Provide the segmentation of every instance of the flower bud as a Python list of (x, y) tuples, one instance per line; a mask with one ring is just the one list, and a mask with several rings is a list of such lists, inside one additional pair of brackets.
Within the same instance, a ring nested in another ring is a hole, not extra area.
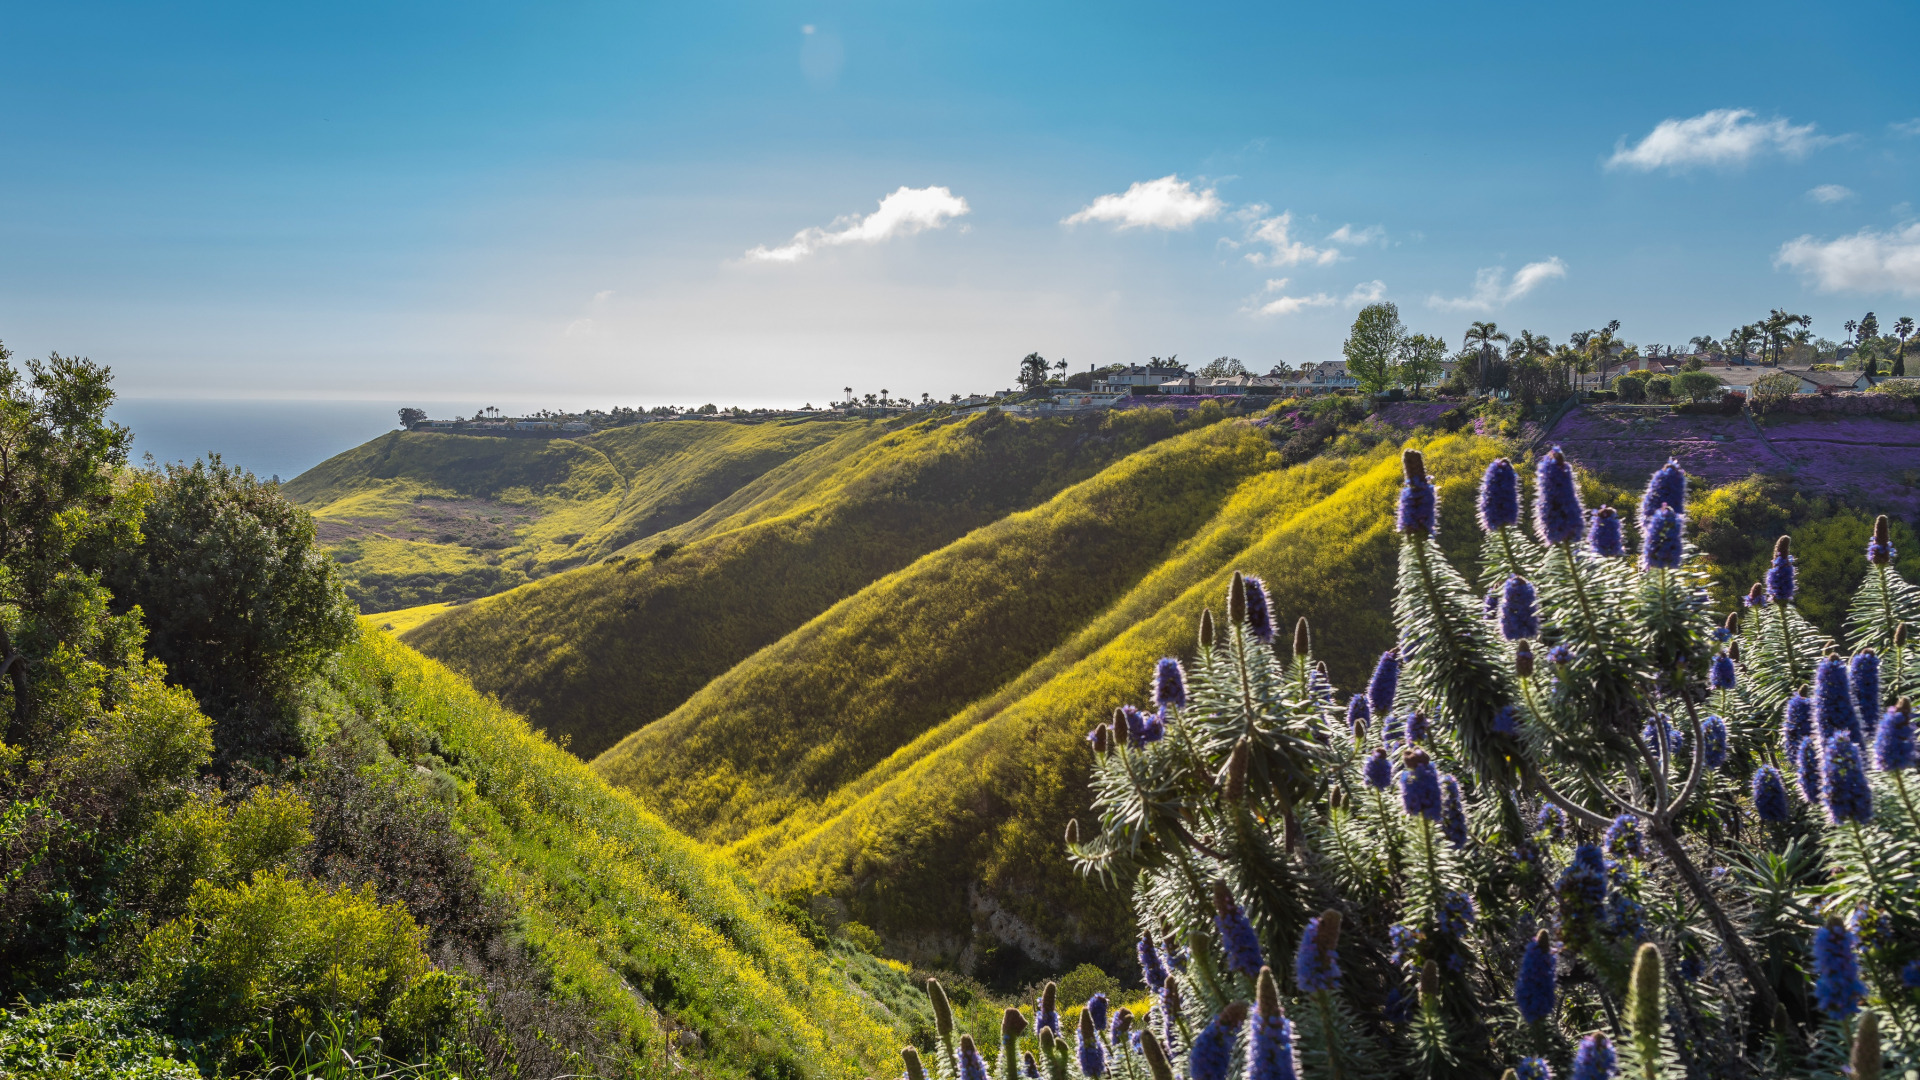
[(949, 1037), (953, 1029), (953, 1020), (949, 1001), (937, 979), (930, 978), (927, 982), (927, 991), (935, 1017), (937, 1033), (943, 1038)]
[(1093, 748), (1095, 753), (1101, 755), (1107, 754), (1111, 748), (1110, 729), (1108, 725), (1102, 724), (1095, 728), (1092, 737)]
[(1236, 743), (1228, 759), (1225, 775), (1224, 794), (1229, 801), (1237, 803), (1245, 799), (1246, 791), (1247, 773), (1251, 751), (1250, 739), (1243, 735)]
[(1025, 1031), (1028, 1022), (1018, 1008), (1010, 1007), (1004, 1011), (1001, 1026), (1001, 1036), (1004, 1041), (1017, 1040)]
[(1311, 648), (1310, 632), (1308, 621), (1305, 616), (1301, 616), (1296, 623), (1293, 639), (1293, 653), (1296, 658), (1303, 658), (1310, 654)]
[(1908, 622), (1902, 621), (1896, 625), (1893, 637), (1893, 642), (1894, 646), (1899, 647), (1904, 646), (1908, 639)]
[(905, 1065), (905, 1074), (906, 1080), (926, 1080), (926, 1075), (920, 1057), (916, 1048), (909, 1046), (902, 1048), (900, 1052)]
[(1110, 1029), (1110, 1040), (1117, 1046), (1124, 1045), (1133, 1025), (1135, 1019), (1130, 1009), (1123, 1007), (1116, 1010)]
[(1154, 1080), (1174, 1080), (1174, 1074), (1165, 1050), (1156, 1034), (1149, 1028), (1143, 1028), (1141, 1036), (1142, 1052)]
[(1730, 636), (1738, 635), (1740, 626), (1740, 620), (1738, 612), (1729, 612), (1724, 621), (1724, 627)]
[(1231, 625), (1239, 625), (1245, 622), (1246, 612), (1245, 582), (1241, 572), (1236, 570), (1231, 578), (1229, 594), (1228, 616)]
[(1071, 818), (1067, 824), (1065, 836), (1068, 847), (1077, 846), (1080, 842), (1080, 833), (1077, 818)]
[(1850, 1056), (1851, 1074), (1852, 1080), (1881, 1080), (1883, 1059), (1877, 1014), (1870, 1011), (1863, 1016), (1855, 1034)]
[(1437, 961), (1429, 959), (1421, 967), (1418, 978), (1418, 995), (1423, 1006), (1431, 1002), (1437, 1006), (1440, 980), (1439, 967)]
[(1516, 674), (1522, 678), (1532, 677), (1534, 667), (1534, 656), (1530, 648), (1523, 645), (1517, 653), (1515, 658)]
[(1203, 610), (1199, 624), (1199, 644), (1202, 649), (1211, 649), (1215, 642), (1215, 631), (1213, 615), (1210, 608)]

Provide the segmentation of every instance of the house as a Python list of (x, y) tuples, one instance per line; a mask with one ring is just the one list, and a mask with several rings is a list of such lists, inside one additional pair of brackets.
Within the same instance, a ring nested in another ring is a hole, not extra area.
[(1190, 373), (1183, 367), (1175, 365), (1128, 365), (1120, 368), (1096, 375), (1091, 389), (1095, 392), (1103, 392), (1128, 394), (1140, 387), (1157, 387), (1166, 380), (1186, 378)]
[(1328, 361), (1302, 363), (1298, 371), (1313, 393), (1339, 389), (1357, 388), (1359, 384), (1357, 379), (1350, 374), (1344, 361)]
[(1751, 394), (1753, 385), (1761, 379), (1774, 375), (1787, 375), (1797, 380), (1796, 394), (1832, 393), (1846, 391), (1863, 391), (1871, 388), (1873, 382), (1865, 373), (1854, 371), (1814, 371), (1806, 368), (1770, 367), (1759, 365), (1737, 365), (1718, 370), (1706, 369), (1721, 379), (1722, 385), (1726, 390)]

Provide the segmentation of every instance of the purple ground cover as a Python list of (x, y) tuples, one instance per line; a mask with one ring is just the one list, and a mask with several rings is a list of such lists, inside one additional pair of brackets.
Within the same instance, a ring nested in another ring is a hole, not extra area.
[(1816, 414), (1780, 413), (1751, 420), (1745, 415), (1709, 416), (1598, 410), (1589, 407), (1573, 410), (1557, 424), (1542, 442), (1560, 445), (1580, 465), (1619, 480), (1644, 477), (1671, 456), (1679, 459), (1688, 472), (1717, 486), (1757, 472), (1787, 476), (1809, 493), (1826, 495), (1910, 518), (1920, 511), (1920, 422), (1888, 415), (1854, 415), (1838, 410)]

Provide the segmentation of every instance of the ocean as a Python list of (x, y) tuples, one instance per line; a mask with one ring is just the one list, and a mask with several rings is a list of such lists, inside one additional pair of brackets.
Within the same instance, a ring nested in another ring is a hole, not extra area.
[(321, 462), (398, 427), (398, 409), (405, 404), (425, 409), (434, 417), (474, 411), (474, 405), (422, 402), (143, 399), (118, 399), (109, 411), (109, 418), (133, 429), (133, 458), (136, 463), (149, 453), (158, 462), (186, 461), (218, 452), (228, 464), (244, 467), (263, 479), (289, 480)]

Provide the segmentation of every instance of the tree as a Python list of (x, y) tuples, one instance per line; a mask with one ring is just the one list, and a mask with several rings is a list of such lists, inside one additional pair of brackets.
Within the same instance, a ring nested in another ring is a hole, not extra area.
[(1201, 368), (1197, 374), (1207, 377), (1216, 378), (1222, 378), (1238, 376), (1247, 374), (1247, 370), (1240, 361), (1231, 357), (1223, 356), (1217, 358)]
[(1439, 376), (1447, 351), (1447, 344), (1443, 339), (1416, 333), (1403, 339), (1400, 350), (1397, 378), (1415, 394)]
[(1719, 378), (1707, 372), (1695, 370), (1685, 371), (1672, 379), (1674, 391), (1696, 402), (1708, 401), (1718, 396), (1721, 384)]
[(1858, 325), (1858, 338), (1863, 344), (1879, 336), (1879, 326), (1877, 318), (1874, 312), (1870, 311), (1863, 316)]
[(1623, 402), (1636, 403), (1645, 401), (1647, 397), (1647, 390), (1646, 386), (1649, 373), (1642, 371), (1630, 371), (1617, 376), (1613, 381), (1613, 387)]
[(1689, 345), (1692, 350), (1697, 353), (1711, 352), (1717, 349), (1719, 344), (1717, 340), (1710, 335), (1696, 335), (1689, 340)]
[(1021, 360), (1017, 380), (1022, 388), (1030, 391), (1044, 388), (1047, 382), (1050, 365), (1041, 355), (1036, 352), (1030, 353)]
[(1377, 302), (1364, 306), (1357, 316), (1342, 349), (1348, 372), (1357, 382), (1363, 393), (1377, 394), (1385, 391), (1394, 381), (1394, 369), (1406, 331), (1393, 302)]
[(1598, 370), (1604, 380), (1613, 362), (1614, 349), (1618, 342), (1615, 335), (1621, 323), (1616, 318), (1600, 329), (1588, 332), (1578, 348), (1584, 355), (1585, 365), (1578, 365), (1587, 370)]
[(1915, 321), (1910, 317), (1902, 316), (1894, 323), (1893, 334), (1900, 343), (1892, 364), (1890, 375), (1897, 377), (1904, 376), (1904, 359), (1908, 339), (1915, 333)]
[(1496, 353), (1495, 342), (1506, 342), (1510, 340), (1509, 335), (1499, 331), (1497, 325), (1490, 321), (1474, 321), (1464, 336), (1465, 347), (1474, 349), (1478, 353), (1479, 373), (1478, 382), (1484, 386), (1489, 380), (1489, 369)]
[(1056, 379), (1064, 380), (1066, 376), (1068, 367), (1068, 363), (1065, 357), (1053, 362), (1052, 369), (1055, 373)]
[(1268, 377), (1283, 378), (1294, 373), (1295, 369), (1289, 362), (1279, 361), (1272, 365), (1267, 374)]
[(312, 518), (281, 495), (278, 488), (213, 456), (190, 465), (172, 464), (149, 476), (154, 495), (146, 510), (141, 543), (112, 560), (104, 577), (120, 611), (138, 605), (148, 626), (148, 652), (166, 664), (169, 680), (190, 690), (215, 722), (215, 743), (220, 758), (276, 758), (300, 752), (293, 696), (300, 683), (354, 634), (357, 611), (346, 598), (335, 564), (317, 545)]
[(427, 413), (422, 409), (408, 407), (399, 409), (398, 414), (401, 427), (411, 429), (414, 425), (427, 419)]

